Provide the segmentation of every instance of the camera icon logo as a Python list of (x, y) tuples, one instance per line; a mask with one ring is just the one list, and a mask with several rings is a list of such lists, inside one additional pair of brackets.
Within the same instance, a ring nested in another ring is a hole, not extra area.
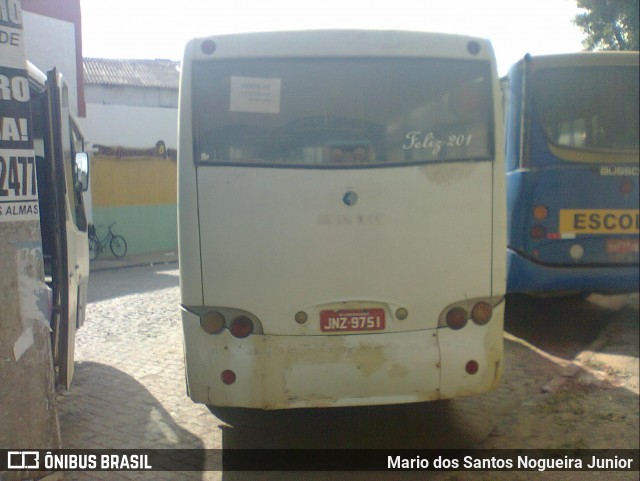
[(40, 453), (37, 451), (8, 451), (7, 468), (14, 470), (39, 469), (39, 461)]

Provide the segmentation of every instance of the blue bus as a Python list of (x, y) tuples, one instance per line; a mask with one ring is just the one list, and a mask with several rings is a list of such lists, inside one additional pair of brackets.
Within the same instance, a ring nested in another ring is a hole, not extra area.
[(508, 269), (507, 292), (534, 295), (551, 295), (636, 292), (639, 286), (639, 52), (596, 52), (533, 57), (528, 55), (512, 67), (505, 82), (507, 189), (507, 261)]

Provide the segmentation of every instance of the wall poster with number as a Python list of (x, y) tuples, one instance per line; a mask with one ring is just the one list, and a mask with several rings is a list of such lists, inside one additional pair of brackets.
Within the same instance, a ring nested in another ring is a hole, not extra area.
[(28, 221), (39, 220), (39, 213), (33, 140), (30, 130), (31, 121), (29, 99), (30, 101), (29, 85), (24, 52), (21, 9), (18, 0), (0, 0), (0, 218), (0, 222)]

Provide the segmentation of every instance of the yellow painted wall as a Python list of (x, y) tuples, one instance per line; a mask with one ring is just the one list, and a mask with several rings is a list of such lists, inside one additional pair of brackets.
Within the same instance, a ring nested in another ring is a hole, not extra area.
[(120, 158), (94, 155), (91, 160), (91, 181), (92, 201), (94, 207), (108, 207), (146, 205), (157, 205), (176, 204), (177, 194), (177, 173), (175, 160), (148, 157), (132, 158)]

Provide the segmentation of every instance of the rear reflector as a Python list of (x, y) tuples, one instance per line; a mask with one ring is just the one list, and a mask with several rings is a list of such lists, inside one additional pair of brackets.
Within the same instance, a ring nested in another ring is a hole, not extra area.
[(224, 370), (221, 374), (221, 379), (224, 384), (229, 385), (235, 383), (236, 379), (236, 375), (234, 371), (230, 370), (226, 369), (228, 370)]
[(477, 373), (479, 369), (479, 367), (478, 363), (474, 360), (471, 360), (466, 363), (465, 367), (465, 371), (469, 374), (473, 375)]

